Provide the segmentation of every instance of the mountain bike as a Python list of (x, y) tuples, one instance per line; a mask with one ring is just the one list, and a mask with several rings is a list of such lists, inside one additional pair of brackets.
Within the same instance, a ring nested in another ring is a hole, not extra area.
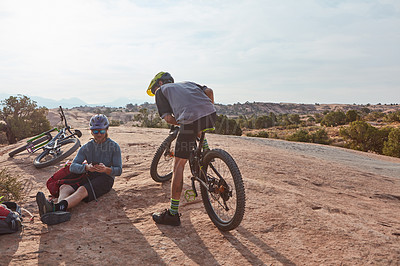
[[(30, 139), (28, 139), (25, 145), (10, 152), (8, 156), (12, 157), (17, 154), (26, 150), (30, 153), (34, 153), (42, 149), (42, 152), (35, 158), (33, 163), (36, 168), (43, 168), (59, 162), (64, 159), (70, 155), (80, 147), (80, 143), (79, 139), (82, 135), (81, 131), (77, 130), (71, 131), (71, 128), (68, 124), (65, 115), (61, 106), (59, 106), (59, 111), (61, 122), (64, 122), (64, 127), (60, 129), (56, 127), (40, 134)], [(51, 132), (58, 132), (53, 138)]]
[[(201, 132), (201, 136), (197, 139), (195, 147), (191, 152), (189, 162), (191, 173), (191, 189), (185, 191), (185, 199), (190, 202), (195, 200), (198, 195), (195, 184), (196, 180), (200, 185), (202, 201), (208, 215), (217, 228), (223, 231), (229, 231), (235, 229), (241, 222), (243, 218), (245, 210), (245, 190), (240, 170), (233, 158), (225, 151), (221, 149), (204, 149), (203, 145), (205, 138), (206, 130)], [(157, 182), (164, 182), (172, 179), (175, 140), (179, 131), (179, 127), (172, 126), (168, 137), (162, 143), (155, 153), (151, 164), (150, 173), (153, 180)]]

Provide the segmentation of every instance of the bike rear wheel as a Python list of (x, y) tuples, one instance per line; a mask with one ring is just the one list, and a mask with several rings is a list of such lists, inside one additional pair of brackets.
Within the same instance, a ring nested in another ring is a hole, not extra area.
[(59, 162), (64, 159), (70, 155), (76, 150), (80, 147), (80, 143), (79, 139), (75, 138), (68, 138), (70, 139), (65, 139), (60, 141), (57, 149), (48, 149), (44, 148), (44, 151), (34, 159), (34, 166), (37, 168), (43, 168)]
[(170, 134), (162, 143), (156, 152), (153, 158), (150, 169), (150, 174), (153, 180), (157, 182), (163, 182), (167, 181), (171, 179), (173, 174), (174, 155), (175, 149), (175, 144), (174, 140), (176, 139), (176, 134)]
[(201, 186), (201, 194), (204, 206), (212, 222), (222, 231), (229, 231), (235, 229), (241, 222), (243, 218), (245, 210), (245, 192), (242, 177), (239, 168), (234, 160), (226, 151), (219, 149), (214, 149), (206, 153), (203, 162), (202, 179), (206, 182), (208, 187)]
[(51, 139), (51, 136), (47, 135), (44, 136), (25, 145), (10, 152), (9, 155), (10, 157), (14, 157), (13, 156), (28, 149), (29, 147), (34, 146), (41, 143)]

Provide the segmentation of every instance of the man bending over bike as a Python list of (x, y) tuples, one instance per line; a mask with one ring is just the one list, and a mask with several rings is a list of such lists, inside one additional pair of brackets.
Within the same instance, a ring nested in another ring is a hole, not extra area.
[(152, 80), (147, 90), (148, 96), (155, 96), (156, 103), (160, 117), (164, 119), (167, 123), (180, 126), (175, 148), (175, 157), (172, 181), (171, 186), (171, 197), (170, 208), (158, 213), (152, 215), (154, 221), (159, 224), (164, 224), (178, 226), (180, 225), (180, 215), (178, 211), (181, 193), (183, 188), (183, 176), (185, 164), (189, 158), (191, 151), (195, 145), (198, 134), (205, 129), (214, 127), (216, 118), (216, 110), (214, 106), (214, 101), (213, 90), (205, 86), (202, 86), (193, 82), (184, 82), (174, 83), (174, 80), (168, 72), (159, 72)]
[(52, 225), (70, 220), (71, 215), (67, 210), (78, 205), (83, 200), (87, 202), (94, 200), (110, 191), (114, 183), (115, 176), (121, 175), (122, 171), (121, 149), (118, 144), (108, 137), (108, 133), (109, 121), (105, 115), (99, 114), (92, 117), (89, 124), (93, 139), (80, 148), (70, 167), (71, 172), (79, 174), (88, 173), (87, 178), (85, 178), (78, 184), (70, 185), (64, 184), (60, 186), (59, 196), (57, 205), (49, 201), (42, 192), (38, 192), (36, 198), (42, 222)]

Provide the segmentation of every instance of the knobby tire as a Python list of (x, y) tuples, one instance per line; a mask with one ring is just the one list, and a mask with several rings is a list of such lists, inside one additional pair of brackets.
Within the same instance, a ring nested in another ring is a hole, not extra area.
[[(43, 168), (54, 164), (61, 161), (62, 160), (69, 156), (80, 147), (80, 143), (79, 139), (75, 138), (68, 138), (70, 139), (61, 140), (59, 144), (61, 145), (61, 150), (59, 154), (55, 155), (52, 159), (41, 162), (41, 160), (49, 154), (49, 150), (45, 150), (35, 158), (34, 162), (34, 166), (37, 168)], [(62, 146), (63, 146), (70, 143), (74, 143), (74, 145), (70, 147), (67, 151), (62, 151)]]
[(151, 166), (150, 169), (150, 174), (153, 180), (157, 182), (164, 182), (169, 180), (172, 178), (173, 170), (173, 156), (171, 156), (170, 160), (172, 160), (171, 165), (171, 167), (170, 172), (168, 168), (167, 173), (161, 173), (159, 172), (160, 160), (164, 160), (163, 156), (167, 148), (170, 148), (172, 143), (176, 138), (176, 134), (170, 134), (162, 143), (158, 149), (157, 150), (152, 160)]
[[(226, 202), (229, 206), (230, 204), (235, 205), (234, 213), (231, 218), (227, 219), (222, 217), (224, 213), (220, 214), (217, 209), (218, 205), (217, 203), (215, 208), (212, 203), (213, 197), (219, 198), (220, 203), (223, 203), (222, 196), (218, 195), (218, 193), (209, 192), (208, 188), (201, 186), (201, 194), (204, 206), (208, 215), (214, 224), (222, 231), (229, 231), (235, 229), (241, 222), (243, 218), (245, 210), (245, 192), (242, 177), (239, 168), (234, 160), (226, 151), (219, 149), (214, 149), (207, 152), (203, 160), (203, 171), (207, 176), (211, 176), (219, 180), (221, 176), (232, 189), (232, 193), (236, 198), (229, 198)], [(229, 174), (220, 173), (216, 174), (210, 165), (215, 163), (220, 159), (222, 167), (226, 166), (229, 170)], [(220, 204), (221, 207), (224, 204)]]

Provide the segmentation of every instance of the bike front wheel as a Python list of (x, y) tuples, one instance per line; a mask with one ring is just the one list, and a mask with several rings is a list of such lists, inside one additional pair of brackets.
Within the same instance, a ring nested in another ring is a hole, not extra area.
[(150, 174), (153, 180), (157, 182), (163, 182), (167, 181), (171, 179), (173, 174), (173, 166), (174, 160), (175, 144), (174, 140), (176, 139), (176, 134), (170, 134), (162, 143), (156, 152), (153, 158), (150, 169)]
[(201, 172), (201, 178), (207, 185), (207, 187), (201, 185), (201, 194), (204, 206), (212, 222), (222, 231), (229, 231), (235, 229), (241, 222), (243, 218), (245, 210), (245, 190), (241, 174), (239, 168), (234, 160), (226, 151), (219, 149), (214, 149), (206, 153), (203, 162), (203, 169)]
[(75, 138), (69, 138), (71, 139), (66, 139), (59, 141), (58, 146), (56, 149), (48, 149), (44, 148), (44, 151), (35, 158), (34, 162), (34, 166), (37, 168), (43, 168), (59, 162), (69, 156), (80, 147), (80, 143), (79, 139)]

